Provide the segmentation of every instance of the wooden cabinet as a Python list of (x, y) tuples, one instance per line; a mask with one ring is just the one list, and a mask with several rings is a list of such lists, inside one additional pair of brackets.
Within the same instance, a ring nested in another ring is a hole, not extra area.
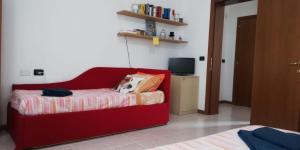
[(189, 114), (192, 113), (196, 113), (198, 108), (198, 101), (199, 81), (199, 77), (195, 76), (182, 76), (172, 75), (171, 80), (171, 102), (170, 100), (171, 113), (179, 115)]

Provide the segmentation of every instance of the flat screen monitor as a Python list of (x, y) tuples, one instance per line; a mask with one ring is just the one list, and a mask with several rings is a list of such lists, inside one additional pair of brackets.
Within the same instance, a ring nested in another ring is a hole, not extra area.
[(195, 71), (195, 58), (170, 58), (169, 61), (169, 65), (168, 69), (174, 74), (179, 75), (194, 75)]

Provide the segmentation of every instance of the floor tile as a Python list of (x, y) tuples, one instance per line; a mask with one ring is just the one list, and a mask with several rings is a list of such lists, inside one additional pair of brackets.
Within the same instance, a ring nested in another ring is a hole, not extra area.
[[(112, 148), (111, 150), (141, 150), (145, 149), (141, 146), (137, 144), (128, 144), (130, 145), (126, 145), (118, 147)], [(111, 149), (107, 149), (109, 150)]]

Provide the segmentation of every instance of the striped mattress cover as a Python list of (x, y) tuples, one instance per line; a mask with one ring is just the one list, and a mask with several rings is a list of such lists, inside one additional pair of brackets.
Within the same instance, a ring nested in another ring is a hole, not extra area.
[[(245, 143), (240, 139), (237, 133), (240, 130), (252, 130), (263, 127), (264, 126), (253, 125), (255, 126), (248, 126), (223, 132), (216, 134), (200, 138), (193, 140), (182, 142), (164, 146), (157, 147), (150, 150), (249, 150), (249, 149)], [(300, 134), (295, 132), (284, 130), (280, 130), (282, 131), (292, 133)]]
[(11, 106), (18, 111), (21, 115), (33, 115), (52, 114), (61, 113), (74, 112), (94, 110), (125, 107), (129, 106), (142, 105), (149, 105), (163, 103), (164, 101), (164, 94), (162, 91), (148, 92), (137, 94), (122, 94), (113, 90), (114, 89), (100, 89), (78, 90), (72, 90), (73, 94), (72, 96), (62, 97), (49, 97), (41, 96), (42, 92), (41, 90), (17, 90), (13, 91), (11, 99)]

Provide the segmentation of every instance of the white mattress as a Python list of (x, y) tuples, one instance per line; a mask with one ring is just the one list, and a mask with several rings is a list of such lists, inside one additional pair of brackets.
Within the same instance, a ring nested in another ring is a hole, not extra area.
[[(249, 150), (249, 149), (245, 143), (240, 139), (237, 133), (240, 129), (247, 130), (252, 130), (263, 127), (264, 126), (246, 126), (248, 127), (244, 127), (227, 131), (220, 133), (204, 137), (189, 141), (163, 146), (157, 147), (150, 150)], [(296, 133), (296, 132), (287, 131), (285, 130), (280, 130), (285, 132)], [(296, 134), (300, 134), (300, 133), (298, 133)]]
[(40, 115), (51, 114), (64, 113), (85, 111), (124, 107), (139, 105), (146, 105), (159, 104), (164, 102), (164, 93), (161, 91), (147, 92), (135, 94), (123, 94), (116, 91), (112, 89), (90, 89), (86, 90), (72, 90), (73, 94), (72, 96), (62, 97), (52, 97), (42, 96), (42, 90), (15, 90), (12, 95), (11, 102), (11, 106), (18, 111), (21, 115)]

